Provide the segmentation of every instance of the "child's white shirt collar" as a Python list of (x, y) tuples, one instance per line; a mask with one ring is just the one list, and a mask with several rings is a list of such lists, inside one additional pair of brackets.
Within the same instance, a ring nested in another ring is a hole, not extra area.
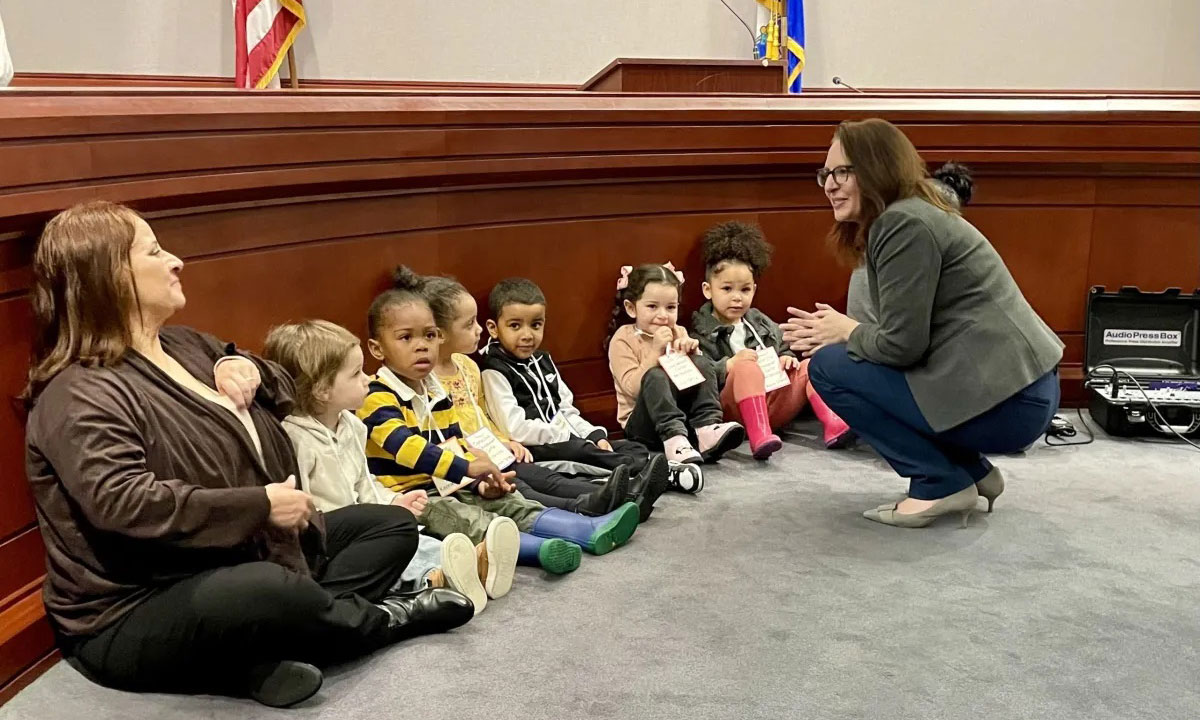
[[(376, 377), (400, 397), (403, 401), (410, 402), (419, 394), (386, 366), (382, 366), (377, 373)], [(420, 396), (430, 407), (448, 396), (448, 394), (437, 378), (435, 373), (432, 372), (421, 381), (425, 392)]]

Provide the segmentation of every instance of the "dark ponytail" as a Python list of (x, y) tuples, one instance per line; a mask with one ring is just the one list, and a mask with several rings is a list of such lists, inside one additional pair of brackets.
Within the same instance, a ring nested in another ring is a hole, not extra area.
[(368, 311), (368, 332), (370, 338), (378, 338), (382, 316), (390, 307), (413, 303), (428, 306), (429, 304), (424, 294), (426, 279), (416, 273), (406, 266), (400, 265), (395, 269), (392, 279), (392, 287), (376, 296)]
[(625, 299), (635, 303), (641, 298), (647, 285), (653, 283), (660, 283), (680, 289), (682, 282), (673, 270), (662, 264), (651, 263), (638, 266), (629, 272), (626, 286), (617, 290), (607, 335), (603, 345), (606, 352), (613, 336), (620, 327), (631, 322), (624, 308)]
[(974, 184), (971, 172), (967, 166), (953, 162), (947, 162), (940, 168), (932, 173), (932, 178), (949, 190), (948, 197), (957, 207), (965, 207), (972, 200)]

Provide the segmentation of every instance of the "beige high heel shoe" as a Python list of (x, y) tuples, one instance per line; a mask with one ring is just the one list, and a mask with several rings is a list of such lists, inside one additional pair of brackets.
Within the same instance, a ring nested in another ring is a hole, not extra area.
[(993, 467), (991, 471), (983, 478), (975, 483), (979, 495), (987, 499), (987, 512), (992, 513), (994, 502), (1004, 491), (1005, 487), (1005, 480), (998, 467)]
[(900, 513), (896, 511), (899, 503), (863, 511), (863, 517), (883, 524), (907, 528), (922, 528), (927, 526), (939, 517), (957, 512), (962, 513), (961, 526), (965, 528), (970, 514), (975, 508), (980, 494), (973, 483), (963, 490), (938, 500), (930, 507), (918, 513)]

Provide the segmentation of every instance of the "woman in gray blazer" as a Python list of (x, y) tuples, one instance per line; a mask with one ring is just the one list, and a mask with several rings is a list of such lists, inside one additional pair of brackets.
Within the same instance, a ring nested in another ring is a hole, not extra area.
[(793, 318), (782, 327), (793, 349), (811, 358), (810, 381), (829, 405), (900, 474), (911, 479), (906, 499), (863, 512), (868, 519), (900, 527), (924, 527), (943, 514), (961, 512), (964, 524), (981, 494), (988, 499), (988, 511), (1004, 486), (1003, 476), (982, 454), (1014, 452), (1033, 442), (1047, 427), (1060, 401), (1057, 369), (1064, 345), (1028, 304), (992, 244), (949, 204), (911, 142), (898, 128), (880, 119), (841, 123), (818, 179), (832, 207), (836, 223), (829, 238), (840, 257), (851, 264), (865, 263), (874, 321), (861, 323), (819, 302), (814, 313), (788, 308)]

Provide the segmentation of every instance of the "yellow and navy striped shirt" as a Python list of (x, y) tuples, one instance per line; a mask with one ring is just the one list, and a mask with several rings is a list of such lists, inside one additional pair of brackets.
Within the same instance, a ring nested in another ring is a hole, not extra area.
[(469, 460), (441, 447), (439, 443), (453, 441), (466, 453), (452, 400), (432, 373), (425, 380), (425, 393), (414, 391), (385, 366), (370, 380), (368, 396), (356, 415), (367, 425), (368, 437), (366, 450), (369, 470), (385, 486), (395, 492), (403, 492), (432, 485), (432, 475), (458, 484), (466, 476)]

